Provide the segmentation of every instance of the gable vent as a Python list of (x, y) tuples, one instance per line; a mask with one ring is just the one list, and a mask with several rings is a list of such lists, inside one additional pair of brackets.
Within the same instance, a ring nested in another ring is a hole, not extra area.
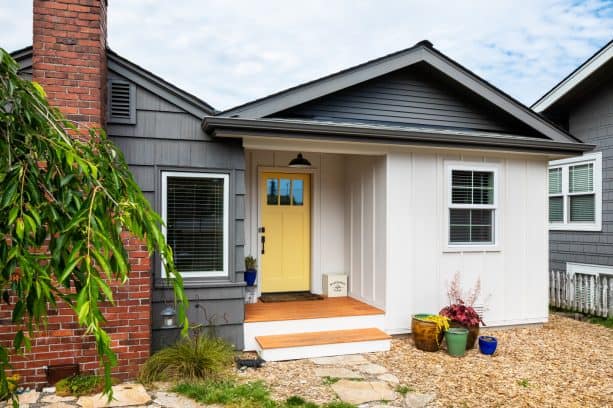
[(135, 86), (127, 81), (117, 80), (110, 80), (109, 83), (108, 121), (111, 123), (136, 124), (135, 94)]

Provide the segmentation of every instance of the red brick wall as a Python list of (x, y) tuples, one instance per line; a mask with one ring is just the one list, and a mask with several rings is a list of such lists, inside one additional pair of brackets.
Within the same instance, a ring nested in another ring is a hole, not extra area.
[[(125, 246), (130, 252), (131, 276), (125, 285), (112, 284), (115, 305), (106, 304), (100, 308), (107, 320), (105, 327), (112, 340), (112, 346), (118, 358), (118, 365), (113, 371), (113, 375), (123, 380), (135, 378), (141, 365), (150, 356), (151, 342), (151, 297), (150, 260), (146, 247), (133, 238), (125, 238)], [(61, 304), (58, 310), (49, 310), (49, 316), (47, 330), (36, 332), (32, 342), (32, 350), (22, 355), (11, 355), (11, 363), (15, 372), (21, 375), (25, 384), (39, 388), (46, 384), (45, 366), (61, 364), (79, 364), (81, 372), (95, 372), (102, 373), (97, 357), (93, 336), (85, 336), (83, 329), (78, 328), (73, 310)], [(10, 345), (17, 328), (7, 323), (11, 321), (11, 309), (3, 304), (0, 308), (0, 341), (5, 345)]]
[(43, 85), (51, 105), (58, 107), (68, 118), (75, 121), (84, 128), (99, 127), (105, 123), (106, 79), (107, 66), (106, 59), (106, 0), (33, 0), (33, 79)]
[[(68, 118), (76, 122), (80, 129), (103, 126), (105, 117), (106, 86), (106, 0), (34, 0), (33, 79), (41, 84), (47, 93), (51, 105), (58, 107)], [(124, 243), (130, 255), (131, 273), (129, 281), (124, 285), (112, 284), (116, 304), (102, 306), (102, 311), (107, 320), (106, 329), (111, 336), (113, 348), (118, 358), (118, 365), (112, 374), (122, 379), (134, 378), (142, 364), (150, 354), (151, 338), (151, 265), (145, 246), (126, 235)], [(32, 351), (23, 356), (15, 355), (11, 357), (14, 370), (22, 375), (24, 384), (40, 387), (46, 382), (45, 366), (72, 363), (78, 363), (82, 372), (100, 370), (93, 337), (83, 335), (83, 330), (78, 328), (73, 311), (68, 306), (62, 306), (57, 310), (49, 310), (49, 324), (46, 331), (37, 332), (32, 342)], [(0, 308), (0, 340), (6, 345), (13, 339), (16, 327), (9, 325), (11, 309), (3, 304)]]

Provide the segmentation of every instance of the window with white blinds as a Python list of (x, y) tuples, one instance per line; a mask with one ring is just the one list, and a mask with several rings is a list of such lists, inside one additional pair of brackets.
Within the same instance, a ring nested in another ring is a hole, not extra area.
[(228, 175), (223, 174), (174, 172), (162, 172), (163, 200), (163, 217), (165, 224), (164, 232), (167, 241), (173, 251), (175, 264), (178, 271), (185, 277), (228, 276)]
[(492, 168), (484, 168), (477, 166), (473, 168), (464, 165), (457, 167), (449, 166), (448, 235), (448, 246), (468, 245), (472, 246), (479, 245), (486, 245), (491, 246), (495, 244), (496, 202), (496, 171)]
[(593, 153), (569, 159), (550, 162), (549, 175), (549, 215), (550, 229), (577, 230), (601, 230), (601, 153)]

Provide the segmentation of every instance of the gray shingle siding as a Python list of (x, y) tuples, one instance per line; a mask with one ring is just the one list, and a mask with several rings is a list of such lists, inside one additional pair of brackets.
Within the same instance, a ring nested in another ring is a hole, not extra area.
[(533, 135), (534, 131), (488, 103), (484, 103), (481, 99), (452, 83), (445, 76), (430, 69), (424, 64), (417, 65), (397, 71), (281, 112), (272, 116), (279, 118), (309, 118), (345, 122), (372, 122), (396, 124), (405, 124), (491, 131)]
[(610, 80), (593, 91), (590, 95), (579, 102), (574, 104), (568, 116), (569, 129), (570, 133), (587, 143), (596, 145), (595, 151), (601, 151), (603, 156), (602, 163), (602, 232), (550, 231), (550, 268), (561, 270), (566, 270), (566, 262), (572, 262), (605, 265), (613, 265), (613, 81)]
[[(240, 140), (213, 140), (200, 129), (201, 119), (191, 114), (140, 86), (136, 86), (136, 123), (132, 125), (108, 123), (107, 130), (109, 137), (121, 148), (138, 184), (157, 211), (161, 212), (161, 172), (165, 170), (192, 171), (208, 171), (230, 174), (230, 215), (229, 237), (230, 241), (229, 266), (230, 274), (228, 278), (206, 279), (185, 279), (186, 293), (190, 302), (188, 314), (191, 324), (204, 324), (213, 323), (217, 334), (227, 339), (239, 349), (243, 347), (244, 297), (243, 271), (244, 267), (244, 174), (245, 170), (243, 149)], [(152, 345), (153, 351), (173, 343), (178, 338), (179, 330), (161, 329), (160, 313), (167, 303), (172, 304), (172, 291), (164, 288), (165, 282), (161, 279), (159, 259), (153, 259), (154, 283), (152, 305)], [(127, 79), (110, 70), (109, 79)]]

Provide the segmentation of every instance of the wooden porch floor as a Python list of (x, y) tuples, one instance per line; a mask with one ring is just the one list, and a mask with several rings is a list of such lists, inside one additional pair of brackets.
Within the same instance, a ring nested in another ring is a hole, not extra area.
[(350, 297), (335, 297), (322, 300), (266, 303), (259, 302), (255, 304), (245, 304), (245, 323), (273, 321), (295, 320), (369, 315), (375, 315), (384, 314), (383, 310), (377, 308), (364, 303)]

